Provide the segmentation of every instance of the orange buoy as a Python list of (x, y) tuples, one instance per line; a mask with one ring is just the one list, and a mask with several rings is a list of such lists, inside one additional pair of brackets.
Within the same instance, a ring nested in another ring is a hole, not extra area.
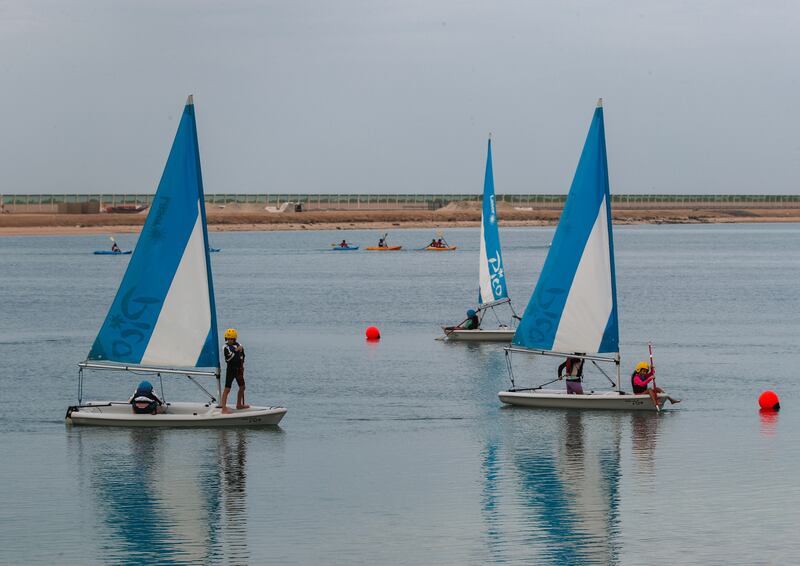
[(758, 400), (760, 408), (763, 410), (780, 410), (780, 405), (779, 398), (775, 392), (771, 390), (768, 390), (761, 393)]
[(380, 340), (381, 336), (378, 328), (374, 326), (369, 326), (365, 332), (367, 340), (374, 341)]

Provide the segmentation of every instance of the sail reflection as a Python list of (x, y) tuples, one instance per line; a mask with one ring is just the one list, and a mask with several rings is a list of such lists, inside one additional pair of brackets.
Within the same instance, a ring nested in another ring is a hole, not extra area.
[(232, 430), (187, 431), (137, 428), (125, 430), (91, 429), (74, 428), (70, 432), (70, 439), (77, 457), (83, 498), (94, 501), (92, 508), (98, 515), (98, 549), (102, 559), (125, 563), (205, 563), (224, 559), (233, 563), (247, 563), (251, 560), (247, 542), (247, 462), (248, 436), (259, 431)]
[[(505, 414), (515, 427), (509, 431), (502, 457), (497, 455), (499, 446), (489, 445), (482, 455), (484, 476), (483, 511), (487, 526), (490, 558), (495, 562), (514, 562), (564, 564), (613, 564), (618, 562), (620, 459), (620, 437), (625, 415), (574, 411), (509, 411)], [(505, 474), (497, 460), (505, 460)]]

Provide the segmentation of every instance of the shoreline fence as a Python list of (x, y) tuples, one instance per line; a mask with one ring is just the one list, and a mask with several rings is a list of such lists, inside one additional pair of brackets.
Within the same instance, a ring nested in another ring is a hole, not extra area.
[[(249, 211), (258, 210), (268, 206), (278, 208), (284, 203), (298, 203), (305, 210), (391, 210), (412, 209), (435, 210), (454, 202), (481, 202), (482, 194), (299, 194), (286, 193), (264, 194), (231, 193), (227, 194), (207, 194), (205, 200), (208, 207), (240, 207)], [(674, 208), (800, 208), (800, 195), (749, 195), (727, 194), (685, 195), (673, 194), (612, 194), (613, 207), (633, 209)], [(62, 210), (73, 204), (100, 202), (102, 207), (125, 205), (151, 205), (153, 194), (108, 194), (0, 194), (0, 206), (4, 212), (56, 213), (60, 204)], [(567, 195), (559, 194), (498, 194), (496, 198), (498, 202), (525, 209), (561, 209)]]

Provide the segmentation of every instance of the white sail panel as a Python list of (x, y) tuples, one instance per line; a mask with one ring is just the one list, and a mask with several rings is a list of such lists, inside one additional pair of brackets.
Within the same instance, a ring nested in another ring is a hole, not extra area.
[[(485, 229), (483, 221), (481, 224), (480, 245), (479, 283), (480, 297), (482, 302), (491, 302), (495, 300), (495, 291), (489, 271), (489, 263), (487, 255), (485, 236)], [(499, 295), (502, 293), (496, 293)]]
[(202, 216), (198, 210), (197, 219), (163, 305), (151, 337), (142, 359), (142, 365), (162, 365), (186, 367), (194, 367), (208, 339), (212, 321), (207, 276), (206, 253), (202, 222)]
[(558, 352), (598, 352), (614, 305), (611, 275), (611, 263), (607, 219), (606, 198), (604, 197), (598, 212), (597, 218), (585, 246), (572, 283), (558, 327), (552, 349)]

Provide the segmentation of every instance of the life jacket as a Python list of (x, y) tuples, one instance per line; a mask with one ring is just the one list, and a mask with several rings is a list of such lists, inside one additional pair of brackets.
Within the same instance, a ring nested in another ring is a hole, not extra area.
[(639, 372), (634, 371), (631, 376), (631, 383), (632, 389), (635, 394), (639, 394), (643, 393), (647, 390), (647, 386), (649, 382), (652, 375), (646, 373), (644, 378)]
[(244, 362), (245, 353), (243, 348), (238, 350), (234, 349), (236, 347), (241, 345), (237, 342), (232, 343), (234, 344), (226, 344), (224, 348), (224, 356), (228, 366), (242, 366)]
[(158, 401), (151, 392), (142, 391), (137, 389), (130, 401), (135, 414), (146, 414), (153, 413), (159, 405)]
[(566, 361), (566, 376), (567, 380), (574, 381), (580, 380), (580, 370), (582, 369), (583, 361), (579, 359), (568, 358)]

